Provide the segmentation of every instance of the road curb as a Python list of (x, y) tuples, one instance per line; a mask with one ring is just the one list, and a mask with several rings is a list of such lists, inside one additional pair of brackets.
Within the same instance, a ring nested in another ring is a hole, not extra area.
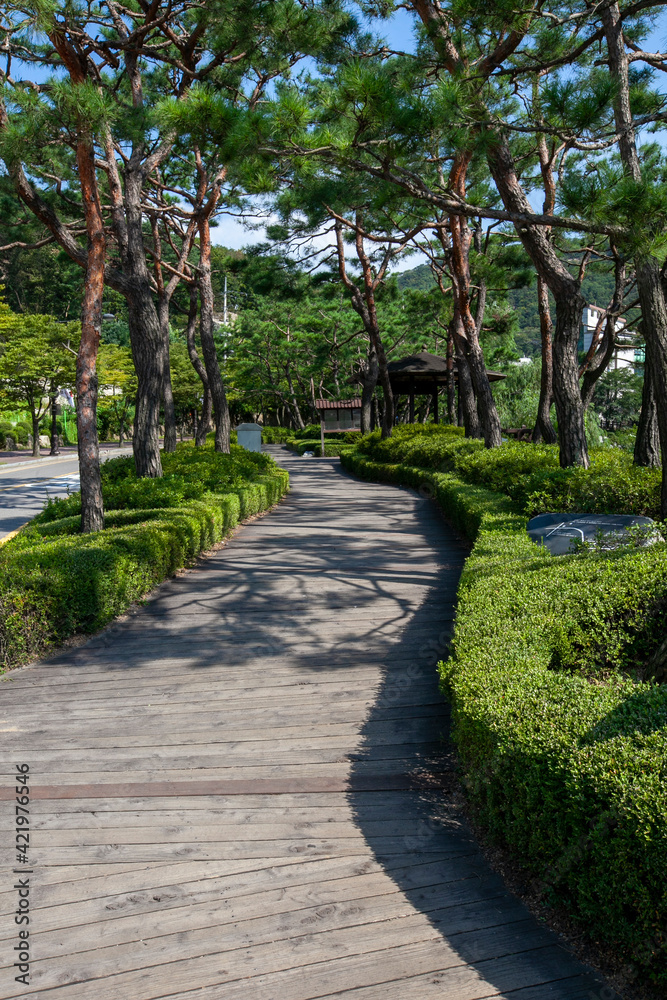
[[(43, 463), (52, 463), (60, 461), (74, 460), (78, 460), (78, 453), (75, 452), (70, 455), (48, 456), (38, 459), (34, 459), (21, 462), (9, 462), (0, 464), (0, 473), (10, 469), (30, 467), (31, 466), (37, 466)], [(120, 449), (113, 457), (120, 457), (124, 454), (129, 453), (124, 449)], [(101, 454), (107, 454), (105, 449)]]

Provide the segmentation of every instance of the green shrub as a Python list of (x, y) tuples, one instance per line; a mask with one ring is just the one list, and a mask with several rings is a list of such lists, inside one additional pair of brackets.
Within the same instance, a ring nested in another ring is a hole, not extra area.
[(6, 448), (7, 442), (7, 435), (11, 435), (13, 430), (13, 425), (7, 420), (0, 420), (0, 448)]
[(10, 432), (17, 442), (22, 445), (26, 445), (28, 442), (28, 438), (32, 433), (32, 427), (23, 421), (18, 421), (13, 427)]
[[(294, 439), (298, 441), (309, 441), (320, 440), (321, 428), (320, 423), (309, 425), (302, 430), (296, 431), (287, 431), (285, 438), (281, 440), (285, 442), (290, 439)], [(361, 433), (357, 430), (336, 432), (336, 436), (348, 444), (358, 442), (361, 438)]]
[(318, 438), (319, 440), (320, 432), (320, 423), (308, 425), (302, 430), (292, 431), (291, 436), (299, 440), (308, 440)]
[(664, 634), (664, 611), (667, 606), (667, 545), (619, 549), (613, 552), (554, 557), (531, 541), (511, 499), (453, 476), (408, 466), (375, 463), (356, 451), (340, 459), (345, 467), (361, 477), (412, 485), (438, 500), (447, 516), (475, 542), (460, 582), (456, 623), (450, 658), (440, 665), (441, 679), (453, 705), (453, 735), (459, 750), (470, 800), (480, 821), (497, 838), (512, 847), (597, 940), (606, 942), (660, 983), (667, 983), (667, 687), (643, 679), (647, 658)]
[(483, 441), (476, 439), (467, 439), (463, 436), (462, 429), (445, 425), (399, 426), (394, 429), (391, 438), (383, 440), (378, 430), (360, 440), (358, 447), (361, 452), (376, 461), (395, 463), (401, 463), (424, 468), (446, 471), (455, 468), (458, 455), (481, 451), (485, 451)]
[(605, 446), (608, 447), (618, 448), (633, 455), (637, 432), (636, 428), (618, 430), (613, 432), (605, 431)]
[(578, 511), (594, 513), (625, 513), (659, 517), (661, 477), (659, 470), (633, 466), (631, 454), (613, 447), (592, 450), (590, 468), (559, 468), (558, 447), (510, 441), (495, 449), (486, 449), (480, 440), (462, 438), (459, 428), (446, 427), (439, 431), (430, 430), (425, 429), (407, 431), (396, 427), (391, 438), (382, 442), (378, 431), (359, 441), (359, 451), (374, 461), (406, 464), (426, 469), (455, 472), (464, 481), (504, 493), (514, 501), (516, 511), (529, 517), (548, 511)]
[(163, 455), (164, 480), (137, 479), (132, 458), (121, 457), (103, 464), (103, 492), (106, 506), (104, 530), (87, 536), (80, 533), (80, 494), (49, 502), (44, 512), (0, 549), (0, 610), (5, 609), (0, 628), (0, 650), (4, 668), (15, 666), (75, 633), (88, 633), (101, 627), (168, 576), (227, 535), (240, 520), (256, 514), (276, 503), (288, 488), (288, 472), (277, 467), (269, 456), (233, 447), (231, 455), (216, 454), (210, 446), (199, 450), (189, 444), (179, 445), (175, 454)]
[[(288, 448), (301, 456), (307, 451), (312, 451), (315, 456), (321, 457), (321, 439), (313, 440), (301, 440), (294, 438), (290, 438), (285, 442)], [(354, 445), (343, 440), (348, 435), (337, 435), (333, 441), (330, 437), (325, 439), (325, 457), (337, 457), (345, 451), (353, 450)]]
[(266, 444), (271, 444), (284, 443), (288, 437), (292, 437), (294, 432), (289, 429), (281, 427), (263, 426), (262, 429), (262, 442)]

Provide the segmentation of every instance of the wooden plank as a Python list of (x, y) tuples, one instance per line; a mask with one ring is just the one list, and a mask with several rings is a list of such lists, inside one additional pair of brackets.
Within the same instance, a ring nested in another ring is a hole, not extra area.
[[(184, 706), (192, 707), (193, 697), (207, 698), (207, 704), (233, 705), (248, 702), (258, 707), (274, 705), (276, 696), (280, 697), (282, 706), (298, 703), (321, 704), (322, 693), (330, 700), (347, 698), (355, 700), (368, 699), (369, 695), (378, 691), (383, 680), (382, 674), (377, 669), (360, 676), (354, 671), (347, 671), (341, 676), (317, 682), (313, 679), (301, 681), (294, 677), (267, 684), (260, 696), (246, 683), (225, 687), (222, 676), (218, 685), (208, 677), (206, 682), (193, 685), (190, 691), (186, 682), (171, 686), (167, 678), (162, 689), (155, 684), (136, 690), (121, 699), (125, 709), (146, 707), (153, 700), (168, 700), (169, 708), (175, 711)], [(72, 716), (108, 706), (113, 685), (101, 692), (85, 692), (76, 698), (76, 705), (72, 704), (72, 697), (76, 690), (49, 696), (49, 702), (36, 709), (37, 713), (47, 715), (57, 708), (62, 715)], [(409, 687), (413, 702), (416, 694), (433, 695), (434, 680), (430, 667), (425, 676), (410, 679)], [(5, 699), (5, 708), (13, 712), (22, 708), (19, 700)], [(385, 683), (391, 678), (384, 676)]]
[[(364, 864), (358, 856), (279, 864), (266, 868), (266, 859), (255, 862), (256, 870), (235, 872), (230, 863), (193, 864), (168, 865), (143, 870), (146, 876), (142, 882), (138, 871), (134, 886), (126, 884), (116, 876), (103, 873), (90, 878), (91, 890), (87, 895), (78, 884), (39, 884), (35, 924), (37, 935), (52, 930), (129, 917), (134, 923), (130, 941), (135, 937), (138, 918), (145, 913), (161, 914), (174, 908), (184, 910), (183, 919), (187, 925), (187, 908), (201, 904), (235, 904), (235, 919), (291, 911), (310, 906), (327, 905), (359, 897), (395, 895), (403, 897), (407, 886), (422, 899), (437, 897), (441, 906), (454, 906), (475, 900), (500, 900), (506, 892), (498, 876), (480, 876), (478, 856), (451, 859), (417, 865), (407, 868)], [(9, 920), (0, 935), (0, 940), (11, 940), (13, 934)], [(398, 876), (405, 889), (400, 889), (396, 881)]]
[[(179, 935), (183, 953), (187, 953), (188, 943), (199, 938), (199, 948), (214, 937), (214, 951), (234, 950), (240, 941), (252, 941), (252, 947), (309, 936), (314, 928), (319, 935), (387, 921), (407, 920), (437, 923), (440, 930), (455, 928), (456, 933), (491, 928), (498, 919), (498, 904), (502, 899), (507, 922), (520, 923), (522, 931), (528, 930), (526, 911), (517, 903), (509, 903), (501, 893), (479, 895), (474, 885), (458, 883), (447, 897), (438, 886), (421, 890), (419, 913), (402, 891), (359, 896), (359, 892), (365, 888), (359, 879), (354, 885), (339, 885), (335, 893), (329, 892), (327, 900), (319, 899), (318, 887), (309, 887), (302, 894), (277, 892), (242, 898), (243, 919), (239, 920), (240, 900), (205, 899), (201, 903), (189, 898), (185, 904), (144, 911), (139, 922), (137, 912), (110, 920), (107, 912), (102, 918), (48, 931), (38, 931), (32, 936), (40, 961), (51, 959), (57, 966), (65, 948), (67, 956), (85, 955), (94, 951), (108, 954), (111, 948), (134, 950), (140, 925), (144, 950), (156, 946), (168, 953), (175, 942), (170, 941), (173, 935)], [(99, 972), (104, 972), (104, 954), (100, 954)]]
[[(358, 748), (361, 737), (359, 722), (321, 722), (303, 721), (300, 725), (265, 727), (255, 729), (234, 727), (239, 725), (238, 719), (233, 719), (229, 726), (219, 727), (218, 731), (204, 728), (199, 731), (191, 727), (182, 731), (167, 731), (164, 726), (146, 727), (130, 735), (110, 731), (107, 736), (95, 735), (96, 730), (78, 732), (76, 737), (61, 733), (50, 738), (35, 734), (30, 742), (35, 751), (66, 749), (76, 747), (78, 751), (97, 748), (186, 747), (211, 747), (227, 743), (269, 743), (298, 747), (307, 745), (320, 746), (336, 745), (349, 750)], [(445, 710), (444, 718), (427, 717), (428, 721), (423, 718), (411, 716), (400, 720), (366, 722), (363, 727), (366, 740), (371, 736), (375, 746), (415, 742), (423, 733), (445, 734), (448, 714)]]
[[(270, 855), (279, 859), (296, 855), (306, 858), (343, 857), (358, 854), (364, 843), (364, 836), (346, 839), (297, 839), (293, 836), (284, 840), (269, 837), (263, 841), (248, 841), (238, 840), (227, 843), (223, 841), (196, 843), (187, 835), (178, 843), (161, 843), (158, 831), (152, 844), (110, 844), (86, 846), (43, 846), (38, 843), (30, 851), (31, 865), (38, 868), (53, 865), (128, 863), (148, 863), (183, 859), (194, 860), (235, 860), (264, 858)], [(383, 858), (392, 855), (405, 858), (410, 852), (406, 845), (406, 837), (376, 837), (374, 847)], [(428, 838), (417, 844), (416, 853), (420, 856), (439, 855), (449, 847), (435, 838)], [(0, 864), (9, 868), (16, 853), (3, 847), (0, 851)]]
[[(284, 895), (312, 888), (326, 891), (340, 880), (358, 879), (379, 895), (383, 887), (394, 892), (399, 885), (410, 891), (434, 884), (443, 885), (474, 878), (477, 885), (493, 894), (501, 885), (497, 876), (488, 876), (478, 852), (421, 858), (406, 866), (406, 859), (401, 857), (383, 859), (382, 863), (368, 857), (367, 851), (354, 855), (321, 859), (287, 858), (242, 859), (235, 861), (183, 861), (158, 864), (102, 865), (91, 868), (59, 866), (41, 869), (36, 873), (38, 925), (43, 931), (53, 926), (68, 926), (78, 921), (66, 918), (68, 911), (90, 903), (97, 913), (103, 911), (109, 916), (166, 907), (172, 898), (181, 899), (190, 896), (204, 899), (213, 894), (218, 898), (229, 899), (276, 890)], [(15, 892), (7, 890), (2, 896), (2, 913), (11, 916), (15, 905)]]

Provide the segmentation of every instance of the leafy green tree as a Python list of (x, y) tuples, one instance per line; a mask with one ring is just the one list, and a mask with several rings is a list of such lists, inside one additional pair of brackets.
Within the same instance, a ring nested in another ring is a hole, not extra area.
[(39, 424), (58, 388), (74, 388), (76, 377), (76, 349), (81, 331), (80, 323), (72, 322), (64, 325), (50, 316), (13, 314), (4, 303), (0, 312), (0, 391), (5, 402), (25, 407), (31, 414), (33, 457), (39, 457)]
[(296, 429), (302, 429), (309, 423), (318, 420), (314, 400), (324, 397), (340, 398), (352, 393), (349, 383), (359, 356), (359, 345), (363, 340), (358, 319), (340, 295), (330, 295), (331, 289), (302, 280), (301, 288), (284, 297), (254, 295), (252, 305), (242, 310), (232, 330), (229, 359), (227, 366), (232, 391), (252, 404), (256, 412), (262, 412), (266, 423), (279, 414)]
[(627, 366), (606, 371), (597, 382), (593, 395), (593, 405), (603, 422), (605, 428), (614, 431), (633, 426), (638, 423), (642, 399), (643, 380)]
[(534, 421), (540, 394), (541, 373), (539, 360), (535, 360), (531, 364), (509, 365), (505, 368), (506, 379), (494, 384), (493, 389), (503, 429), (531, 427)]
[(201, 413), (203, 408), (205, 391), (201, 379), (194, 368), (190, 358), (187, 345), (180, 341), (172, 341), (170, 353), (171, 372), (174, 389), (174, 398), (177, 423), (181, 428), (190, 421), (194, 413)]
[(130, 347), (112, 344), (101, 343), (98, 361), (98, 373), (100, 389), (100, 409), (113, 413), (113, 423), (119, 435), (119, 446), (121, 448), (134, 410), (138, 382)]

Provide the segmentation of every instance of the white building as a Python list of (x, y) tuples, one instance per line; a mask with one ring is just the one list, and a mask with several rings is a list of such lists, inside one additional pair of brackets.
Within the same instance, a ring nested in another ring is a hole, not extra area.
[[(637, 336), (636, 331), (626, 330), (626, 320), (622, 317), (616, 321), (616, 337), (617, 345), (609, 365), (610, 370), (626, 367), (630, 368), (637, 374), (637, 368), (642, 366), (644, 361), (644, 350), (636, 346)], [(579, 341), (579, 352), (585, 352), (589, 350), (599, 322), (605, 314), (605, 310), (595, 305), (588, 305), (583, 310)]]

